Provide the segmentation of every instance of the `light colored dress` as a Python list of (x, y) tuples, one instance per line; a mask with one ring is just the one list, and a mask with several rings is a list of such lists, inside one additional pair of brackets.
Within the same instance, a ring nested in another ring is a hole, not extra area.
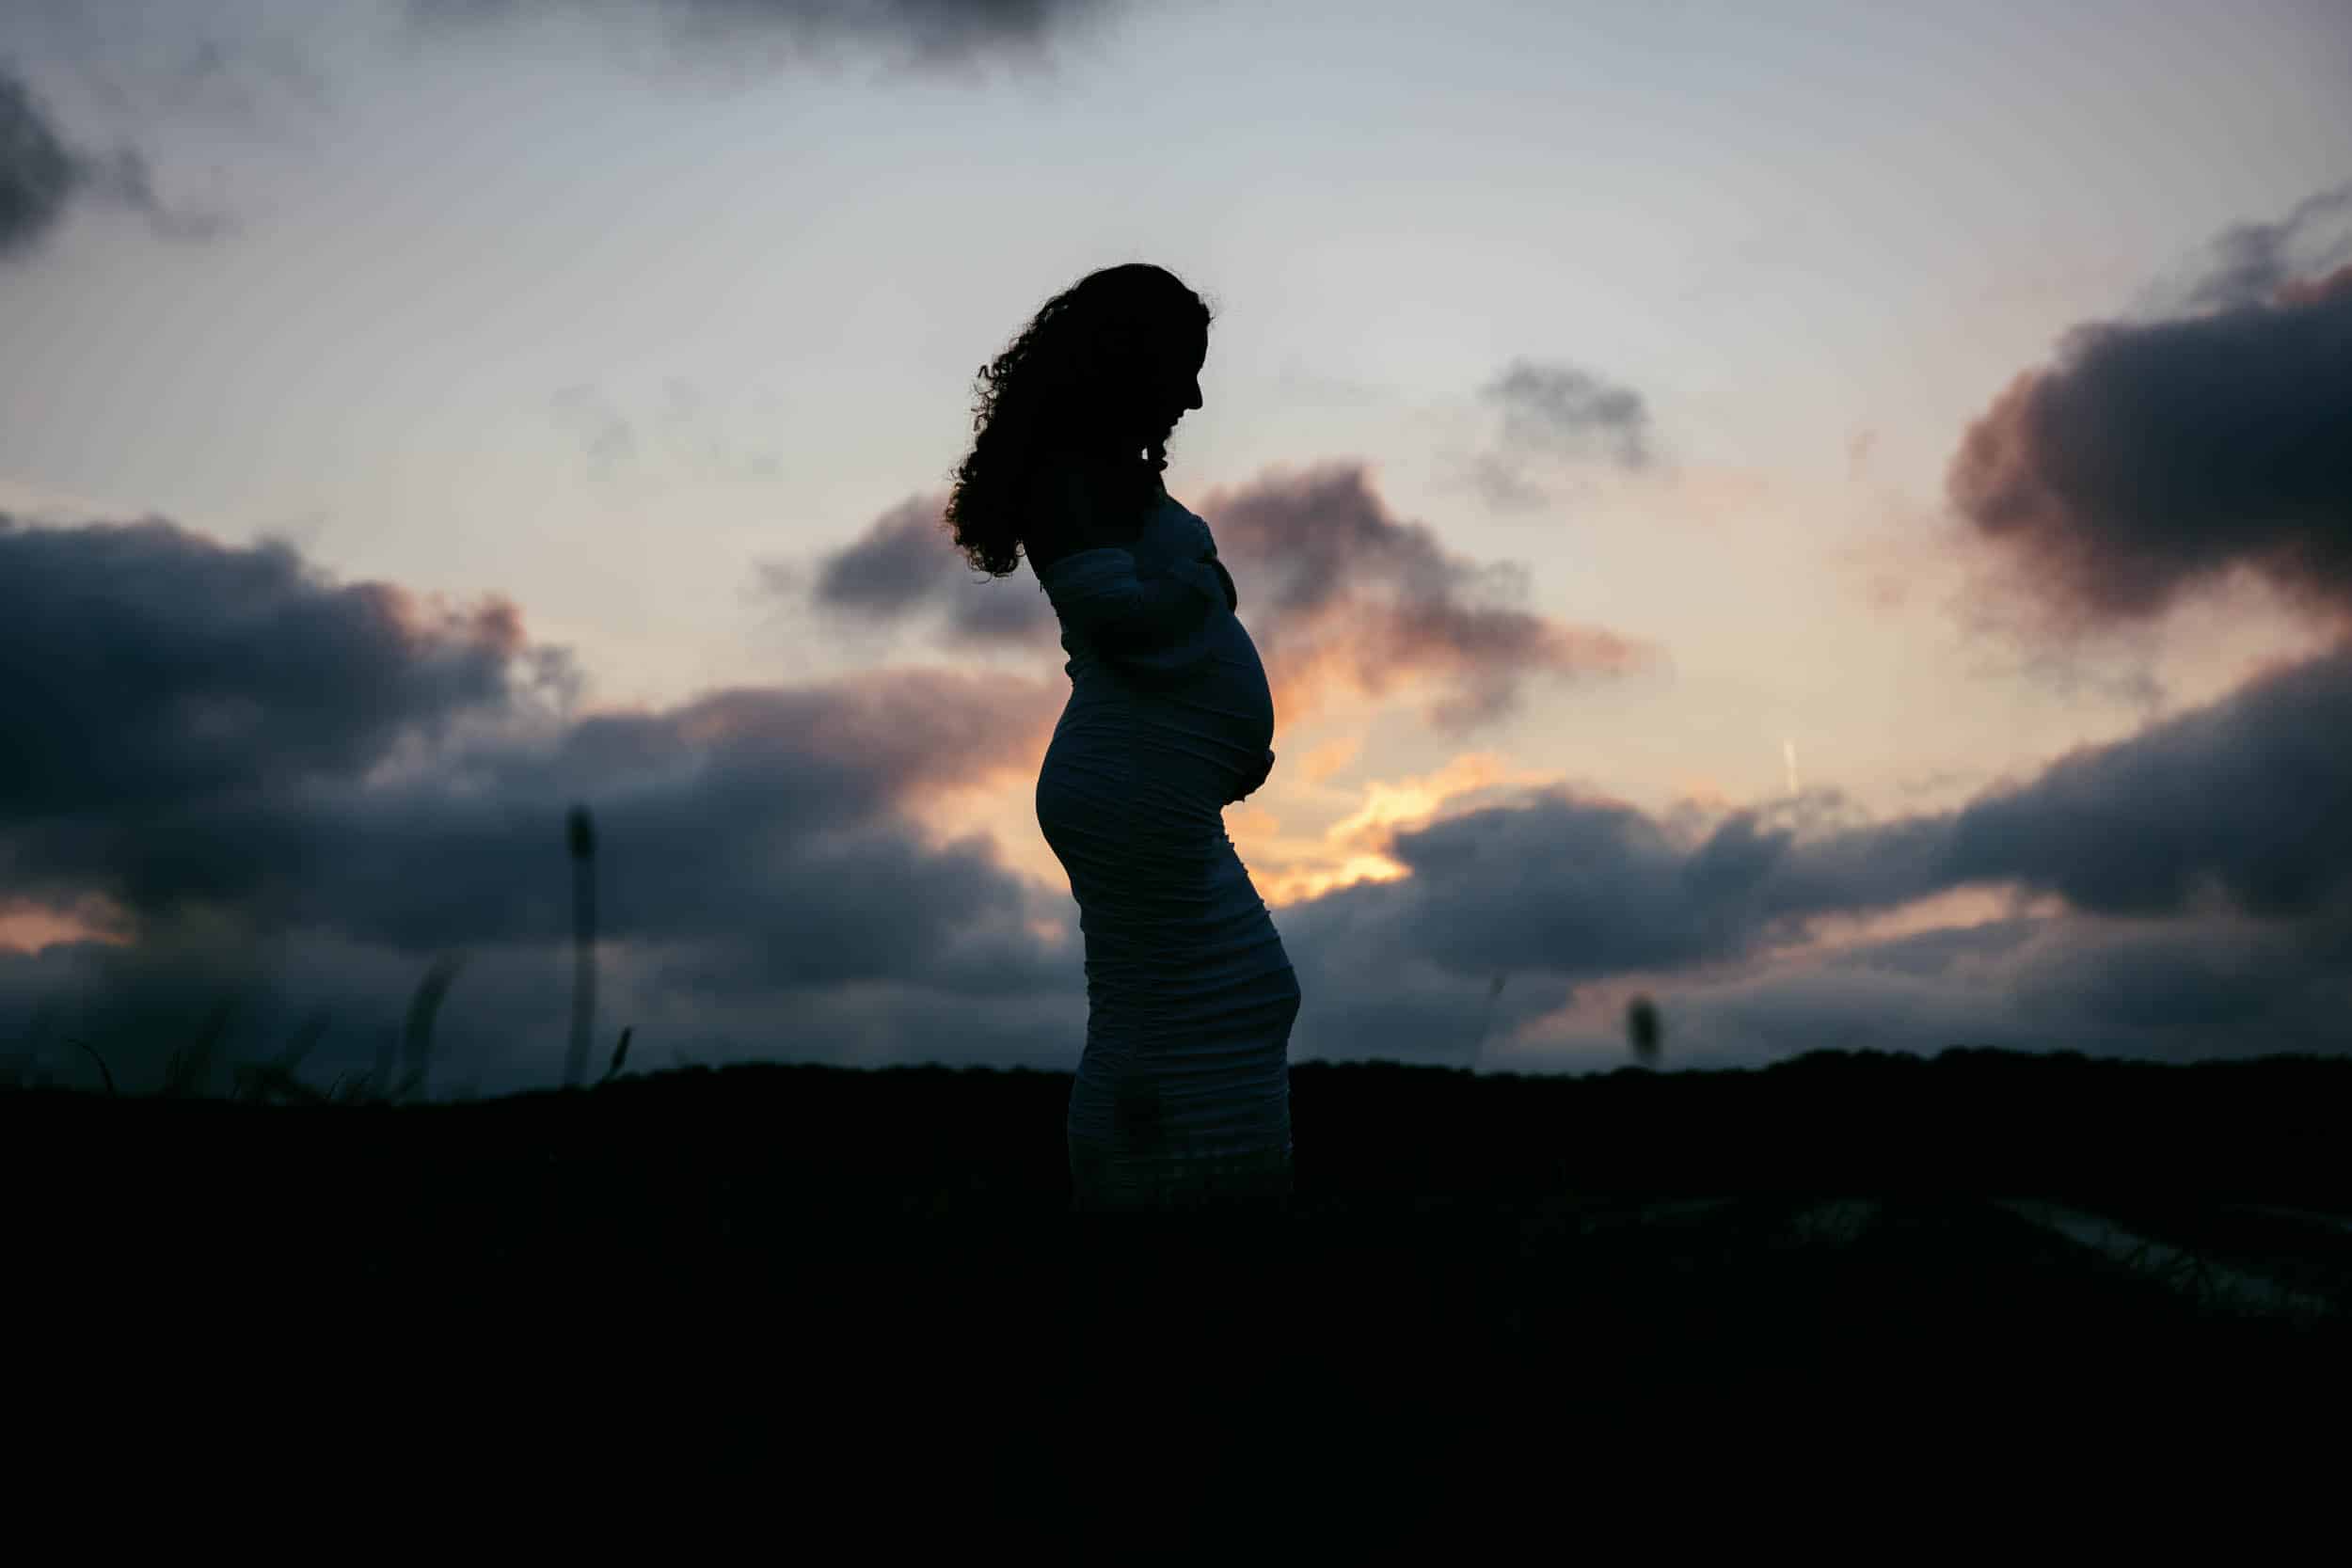
[(1040, 769), (1035, 806), (1042, 834), (1067, 872), (1081, 917), (1090, 1017), (1065, 1123), (1076, 1209), (1185, 1207), (1223, 1196), (1288, 1198), (1292, 1152), (1287, 1041), (1300, 1005), (1300, 988), (1268, 912), (1225, 830), (1222, 812), (1265, 776), (1275, 721), (1270, 689), (1253, 641), (1233, 612), (1238, 599), (1205, 521), (1163, 493), (1132, 546), (1080, 549), (1036, 569), (1058, 616), (1072, 690)]

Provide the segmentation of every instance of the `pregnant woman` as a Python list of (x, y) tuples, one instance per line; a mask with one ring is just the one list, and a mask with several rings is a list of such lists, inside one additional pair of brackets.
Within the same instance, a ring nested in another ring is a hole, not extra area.
[(1058, 618), (1072, 690), (1044, 757), (1035, 795), (1040, 830), (1067, 872), (1081, 914), (1089, 1016), (1065, 1124), (1075, 1209), (1193, 1209), (1232, 1200), (1260, 1208), (1287, 1206), (1293, 1171), (1287, 1046), (1301, 993), (1278, 933), (1224, 827), (1222, 810), (1262, 785), (1274, 763), (1272, 698), (1253, 642), (1234, 613), (1239, 597), (1207, 525), (1162, 488), (1166, 439), (1185, 409), (1199, 408), (1211, 311), (1182, 281), (1159, 267), (1133, 262), (1095, 272), (1050, 301), (983, 376), (976, 439), (946, 509), (958, 546), (981, 571), (1009, 576), (1022, 546)]

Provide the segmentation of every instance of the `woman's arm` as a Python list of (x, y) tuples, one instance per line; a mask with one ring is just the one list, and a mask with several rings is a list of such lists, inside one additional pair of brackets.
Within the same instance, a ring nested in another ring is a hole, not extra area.
[(1028, 542), (1031, 563), (1067, 630), (1079, 634), (1115, 661), (1139, 673), (1178, 675), (1207, 660), (1208, 650), (1193, 638), (1216, 604), (1229, 602), (1224, 577), (1214, 561), (1184, 562), (1163, 567), (1139, 563), (1132, 548), (1141, 531), (1106, 522), (1093, 506), (1078, 475), (1064, 470), (1041, 478), (1031, 513), (1035, 531)]
[(1039, 573), (1065, 629), (1083, 637), (1114, 661), (1136, 672), (1174, 676), (1208, 662), (1213, 644), (1196, 636), (1215, 606), (1225, 603), (1223, 582), (1210, 562), (1183, 561), (1163, 568), (1143, 567), (1127, 547), (1106, 546), (1072, 552)]

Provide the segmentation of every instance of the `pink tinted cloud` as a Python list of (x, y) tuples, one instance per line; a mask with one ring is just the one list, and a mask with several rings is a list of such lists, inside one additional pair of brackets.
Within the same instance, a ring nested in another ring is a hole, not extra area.
[(2287, 279), (2201, 312), (2152, 321), (2089, 323), (2069, 335), (2054, 366), (2023, 371), (1967, 430), (1947, 469), (1947, 494), (1981, 543), (2011, 569), (2011, 581), (2064, 628), (2150, 621), (2185, 594), (2214, 586), (2232, 570), (2250, 570), (2316, 616), (2352, 621), (2352, 267), (2312, 278)]

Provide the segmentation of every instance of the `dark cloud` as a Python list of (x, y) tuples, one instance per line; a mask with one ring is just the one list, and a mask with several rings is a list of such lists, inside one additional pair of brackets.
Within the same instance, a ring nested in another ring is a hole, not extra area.
[[(1240, 586), (1241, 611), (1266, 667), (1284, 722), (1294, 722), (1340, 690), (1374, 695), (1419, 683), (1440, 688), (1423, 715), (1434, 727), (1453, 735), (1511, 715), (1528, 678), (1624, 674), (1660, 662), (1661, 652), (1602, 628), (1568, 625), (1493, 600), (1523, 592), (1523, 572), (1506, 565), (1481, 568), (1445, 551), (1430, 528), (1391, 518), (1358, 463), (1336, 463), (1209, 493), (1193, 508), (1208, 520)], [(904, 501), (809, 571), (787, 562), (760, 568), (767, 592), (808, 598), (821, 610), (865, 626), (888, 625), (926, 612), (940, 618), (950, 640), (969, 645), (1036, 646), (1042, 656), (1057, 646), (1057, 626), (1049, 602), (1026, 569), (1004, 579), (977, 578), (943, 531), (944, 496)]]
[(916, 67), (966, 64), (985, 56), (1035, 56), (1051, 39), (1078, 30), (1121, 8), (1121, 0), (408, 0), (407, 12), (415, 25), (431, 30), (497, 24), (539, 15), (575, 14), (616, 24), (654, 21), (681, 51), (724, 55), (770, 42), (786, 44), (799, 55), (826, 55), (843, 45), (882, 46)]
[(0, 261), (27, 255), (60, 220), (80, 179), (80, 166), (58, 135), (45, 108), (24, 81), (5, 66), (0, 66)]
[[(2188, 590), (2244, 567), (2326, 616), (2352, 615), (2352, 267), (2317, 278), (2280, 281), (2274, 277), (2281, 232), (2296, 230), (2315, 209), (2309, 203), (2285, 224), (2242, 230), (2223, 246), (2233, 259), (2207, 292), (2230, 302), (2204, 313), (2152, 322), (2094, 324), (2075, 329), (2056, 367), (2022, 373), (1967, 433), (1948, 469), (1948, 492), (1963, 515), (2014, 569), (2019, 583), (2069, 626), (2122, 623), (2153, 616)], [(2240, 297), (2261, 284), (2267, 298)]]
[[(2179, 1047), (2273, 994), (2306, 1022), (2352, 952), (2352, 648), (2266, 674), (2221, 700), (2112, 745), (2072, 753), (2026, 783), (1988, 791), (1959, 811), (1859, 823), (1832, 800), (1807, 823), (1802, 802), (1734, 814), (1710, 825), (1661, 821), (1631, 806), (1549, 790), (1395, 832), (1383, 848), (1410, 873), (1399, 880), (1360, 883), (1282, 911), (1284, 934), (1311, 998), (1344, 991), (1366, 1038), (1396, 1040), (1407, 990), (1428, 1010), (1467, 1018), (1477, 988), (1500, 971), (1514, 975), (1511, 1008), (1535, 1019), (1583, 985), (1631, 973), (1687, 974), (1761, 962), (1772, 950), (1808, 941), (1821, 917), (1883, 912), (1960, 887), (2008, 887), (2017, 895), (2058, 894), (2074, 911), (2058, 923), (2092, 945), (2018, 970), (2044, 1018), (2090, 1019), (2092, 996), (2140, 996), (2110, 1022), (2135, 1038), (2174, 1019)], [(1933, 936), (1883, 949), (1876, 965), (1910, 976), (1984, 965), (1983, 942), (2014, 946), (2026, 926)], [(2188, 946), (2187, 940), (2128, 935), (2150, 925), (2255, 932), (2207, 961), (2169, 969), (2146, 955)], [(1806, 984), (1851, 994), (1855, 982), (1834, 975)]]
[(1641, 468), (1648, 464), (1649, 412), (1640, 392), (1573, 366), (1537, 364), (1522, 359), (1512, 362), (1496, 379), (1480, 389), (1481, 398), (1501, 404), (1505, 411), (1505, 442), (1520, 451), (1575, 457), (1603, 454), (1628, 468)]
[(1665, 1023), (1667, 1067), (1682, 1069), (1748, 1069), (1819, 1049), (1931, 1053), (1957, 1045), (2185, 1061), (2296, 1052), (2341, 1053), (2352, 988), (2352, 939), (2312, 925), (2279, 927), (2212, 915), (2147, 922), (2083, 915), (2015, 916), (1807, 954), (1787, 949), (1675, 970), (1569, 982), (1547, 971), (1510, 971), (1490, 1022), (1485, 1013), (1491, 978), (1403, 959), (1391, 947), (1349, 945), (1338, 929), (1309, 942), (1294, 911), (1283, 911), (1284, 933), (1310, 1000), (1293, 1039), (1294, 1058), (1389, 1059), (1464, 1065), (1483, 1033), (1489, 1070), (1612, 1068), (1625, 1064), (1624, 1003), (1637, 990), (1657, 999)]
[[(512, 607), (433, 612), (389, 585), (323, 582), (280, 545), (232, 550), (152, 521), (0, 534), (0, 737), (27, 764), (0, 802), (0, 879), (19, 907), (116, 909), (118, 946), (95, 941), (0, 957), (0, 1006), (18, 1020), (66, 995), (71, 1026), (135, 1051), (117, 1070), (146, 1084), (224, 996), (241, 998), (236, 1033), (252, 1056), (321, 1006), (345, 1020), (322, 1067), (364, 1068), (433, 956), (469, 954), (445, 1013), (453, 1057), (493, 1086), (548, 1082), (562, 1054), (569, 910), (563, 811), (576, 798), (596, 810), (611, 1016), (653, 1042), (707, 1055), (1071, 1063), (1084, 1032), (1077, 941), (1065, 891), (1008, 873), (984, 840), (927, 843), (913, 812), (928, 797), (1030, 778), (1061, 698), (1055, 682), (890, 670), (821, 685), (721, 690), (661, 711), (579, 716), (542, 690), (568, 661), (524, 640)], [(1278, 917), (1307, 997), (1294, 1055), (1465, 1060), (1501, 973), (1496, 1040), (1631, 975), (1662, 997), (1677, 1061), (1727, 1065), (1819, 1046), (1930, 1050), (1959, 1041), (2186, 1057), (2323, 1041), (2352, 999), (2352, 668), (2349, 648), (2268, 673), (2221, 700), (1982, 794), (1960, 810), (1871, 821), (1827, 791), (1710, 820), (1547, 790), (1392, 833), (1384, 847), (1409, 874), (1286, 907)], [(2060, 896), (2067, 912), (1792, 958), (1825, 917), (1866, 915), (1970, 885)], [(1282, 584), (1309, 610), (1344, 596)], [(1594, 1049), (1621, 1050), (1613, 1017)]]
[(2186, 304), (2190, 309), (2231, 309), (2269, 302), (2298, 277), (2326, 274), (2352, 258), (2352, 228), (2337, 221), (2352, 215), (2352, 182), (2308, 198), (2277, 223), (2237, 225), (2212, 241), (2209, 269), (2188, 289)]
[(45, 103), (21, 76), (0, 63), (0, 263), (29, 259), (62, 221), (71, 203), (81, 198), (109, 201), (139, 213), (161, 238), (206, 241), (232, 227), (224, 214), (173, 209), (157, 197), (144, 154), (131, 147), (102, 152), (75, 149), (61, 136)]
[[(0, 532), (9, 612), (0, 643), (7, 695), (0, 729), (19, 765), (0, 788), (0, 848), (15, 889), (97, 890), (137, 916), (167, 916), (189, 902), (232, 904), (262, 926), (312, 927), (421, 951), (438, 942), (547, 939), (565, 929), (560, 911), (531, 888), (545, 852), (523, 824), (579, 797), (600, 804), (610, 855), (644, 862), (615, 910), (613, 932), (660, 938), (737, 931), (795, 879), (833, 882), (834, 913), (810, 933), (812, 963), (854, 931), (839, 895), (860, 882), (907, 886), (891, 835), (912, 798), (1025, 759), (1051, 718), (1040, 688), (923, 672), (845, 680), (820, 689), (722, 690), (663, 713), (565, 718), (537, 697), (559, 652), (527, 647), (511, 603), (429, 615), (404, 591), (379, 582), (338, 588), (316, 580), (282, 543), (231, 550), (162, 522)], [(913, 932), (931, 917), (912, 910), (892, 918)], [(965, 886), (944, 908), (973, 908)], [(505, 732), (536, 718), (527, 739)]]
[[(660, 712), (575, 715), (569, 657), (526, 641), (515, 607), (496, 599), (470, 612), (430, 609), (393, 585), (326, 583), (279, 542), (232, 549), (161, 521), (37, 530), (0, 520), (0, 739), (13, 763), (0, 785), (0, 879), (17, 909), (109, 910), (99, 942), (0, 963), (0, 999), (29, 1004), (63, 975), (113, 986), (87, 1003), (114, 1023), (200, 1012), (221, 988), (263, 995), (262, 1012), (357, 1000), (449, 948), (487, 955), (459, 981), (455, 1003), (523, 1000), (570, 936), (563, 815), (577, 799), (597, 814), (602, 933), (625, 949), (639, 1000), (692, 1014), (664, 985), (728, 978), (736, 994), (947, 988), (1031, 1008), (1069, 991), (1076, 972), (1060, 897), (1002, 868), (985, 840), (930, 845), (913, 813), (928, 799), (1035, 768), (1061, 696), (1047, 685), (927, 671), (876, 673), (813, 687), (723, 689)], [(294, 952), (316, 972), (286, 970)]]
[(850, 622), (881, 626), (927, 612), (938, 616), (949, 641), (967, 645), (1033, 646), (1043, 652), (1057, 645), (1057, 624), (1049, 600), (1026, 567), (1001, 580), (976, 574), (945, 530), (945, 496), (927, 496), (903, 501), (886, 511), (851, 544), (820, 558), (810, 570), (789, 562), (763, 565), (760, 579), (770, 592), (796, 596), (804, 593), (818, 609)]
[(507, 701), (507, 666), (524, 652), (517, 611), (496, 598), (471, 613), (431, 613), (406, 592), (382, 582), (329, 587), (307, 570), (292, 547), (275, 541), (234, 550), (162, 520), (67, 529), (24, 528), (0, 514), (0, 742), (12, 763), (0, 776), (0, 813), (12, 822), (86, 810), (135, 816), (271, 782), (291, 792), (318, 778), (352, 778), (386, 757), (401, 736)]
[(2352, 648), (2341, 648), (2314, 659), (2275, 670), (2217, 702), (2147, 728), (2130, 739), (2062, 757), (2022, 789), (1984, 796), (1958, 815), (1943, 873), (1945, 879), (2012, 879), (2062, 895), (2076, 908), (2121, 915), (2145, 916), (2185, 911), (2203, 895), (2217, 893), (2247, 913), (2268, 919), (2304, 919), (2338, 910), (2352, 888)]
[(876, 521), (858, 540), (822, 559), (812, 588), (817, 601), (826, 608), (870, 617), (897, 618), (939, 598), (951, 582), (966, 575), (942, 532), (940, 511), (927, 499), (902, 502)]
[[(125, 1081), (143, 1085), (225, 999), (238, 1054), (259, 1056), (318, 1008), (338, 1018), (317, 1072), (367, 1069), (423, 969), (441, 951), (470, 956), (444, 1011), (448, 1067), (436, 1079), (509, 1088), (548, 1081), (562, 1056), (568, 904), (562, 814), (576, 798), (596, 810), (610, 1012), (657, 1053), (1024, 1062), (1067, 1068), (1083, 1032), (1077, 942), (1065, 893), (1007, 873), (984, 841), (927, 844), (910, 813), (926, 796), (1030, 772), (1058, 704), (1053, 683), (898, 670), (813, 687), (722, 690), (657, 713), (572, 714), (560, 653), (529, 644), (510, 606), (432, 612), (389, 584), (328, 584), (280, 544), (231, 550), (157, 521), (0, 533), (0, 734), (24, 766), (0, 801), (0, 879), (19, 906), (118, 910), (118, 938), (0, 956), (0, 1005), (18, 1020), (72, 998), (45, 1037), (52, 1071), (75, 1071), (56, 1038), (69, 1028), (101, 1039)], [(1285, 908), (1279, 920), (1308, 996), (1294, 1053), (1463, 1060), (1483, 1027), (1492, 976), (1510, 974), (1495, 1023), (1497, 1040), (1619, 976), (1646, 974), (1665, 1002), (1677, 1061), (1730, 1063), (1823, 1045), (1925, 1050), (1961, 1040), (2188, 1056), (2242, 1049), (2249, 1029), (2287, 1050), (2342, 1013), (2352, 945), (2352, 649), (2269, 673), (2225, 699), (1943, 813), (1872, 823), (1826, 794), (1706, 823), (1549, 791), (1395, 833), (1387, 849), (1410, 874)], [(1991, 884), (2061, 895), (2073, 912), (1781, 961), (1820, 917), (1883, 911), (1955, 887)], [(1337, 602), (1323, 589), (1288, 585), (1301, 607)]]
[(2214, 915), (2151, 922), (2074, 915), (2000, 920), (1842, 949), (1817, 959), (1783, 958), (1725, 979), (1705, 977), (1661, 987), (1671, 1039), (1689, 1066), (1748, 1066), (1817, 1049), (1883, 1050), (1929, 1053), (1958, 1044), (2180, 1062), (2296, 1052), (2341, 1053), (2344, 1017), (2352, 1000), (2343, 940), (2309, 927), (2275, 927)]
[[(2003, 938), (1960, 953), (1955, 963), (1932, 976), (1947, 990), (1963, 990), (1978, 1016), (2001, 1021), (1984, 1033), (2090, 1052), (2182, 1061), (2289, 1052), (2342, 1053), (2346, 1042), (2342, 1022), (2352, 995), (2352, 924), (2265, 922), (2214, 912), (2160, 921), (2071, 916), (2026, 923), (2002, 923)], [(2009, 927), (2018, 928), (2026, 941), (2007, 941)]]
[(1701, 832), (1668, 824), (1624, 803), (1542, 789), (1517, 804), (1488, 806), (1395, 833), (1384, 851), (1411, 873), (1401, 880), (1358, 884), (1288, 913), (1316, 930), (1332, 921), (1382, 950), (1371, 962), (1429, 965), (1461, 974), (1537, 972), (1574, 982), (1628, 972), (1675, 969), (1740, 958), (1771, 941), (1799, 941), (1809, 918), (1897, 907), (1949, 885), (1949, 817), (1922, 817), (1804, 838), (1782, 805), (1732, 815)]

